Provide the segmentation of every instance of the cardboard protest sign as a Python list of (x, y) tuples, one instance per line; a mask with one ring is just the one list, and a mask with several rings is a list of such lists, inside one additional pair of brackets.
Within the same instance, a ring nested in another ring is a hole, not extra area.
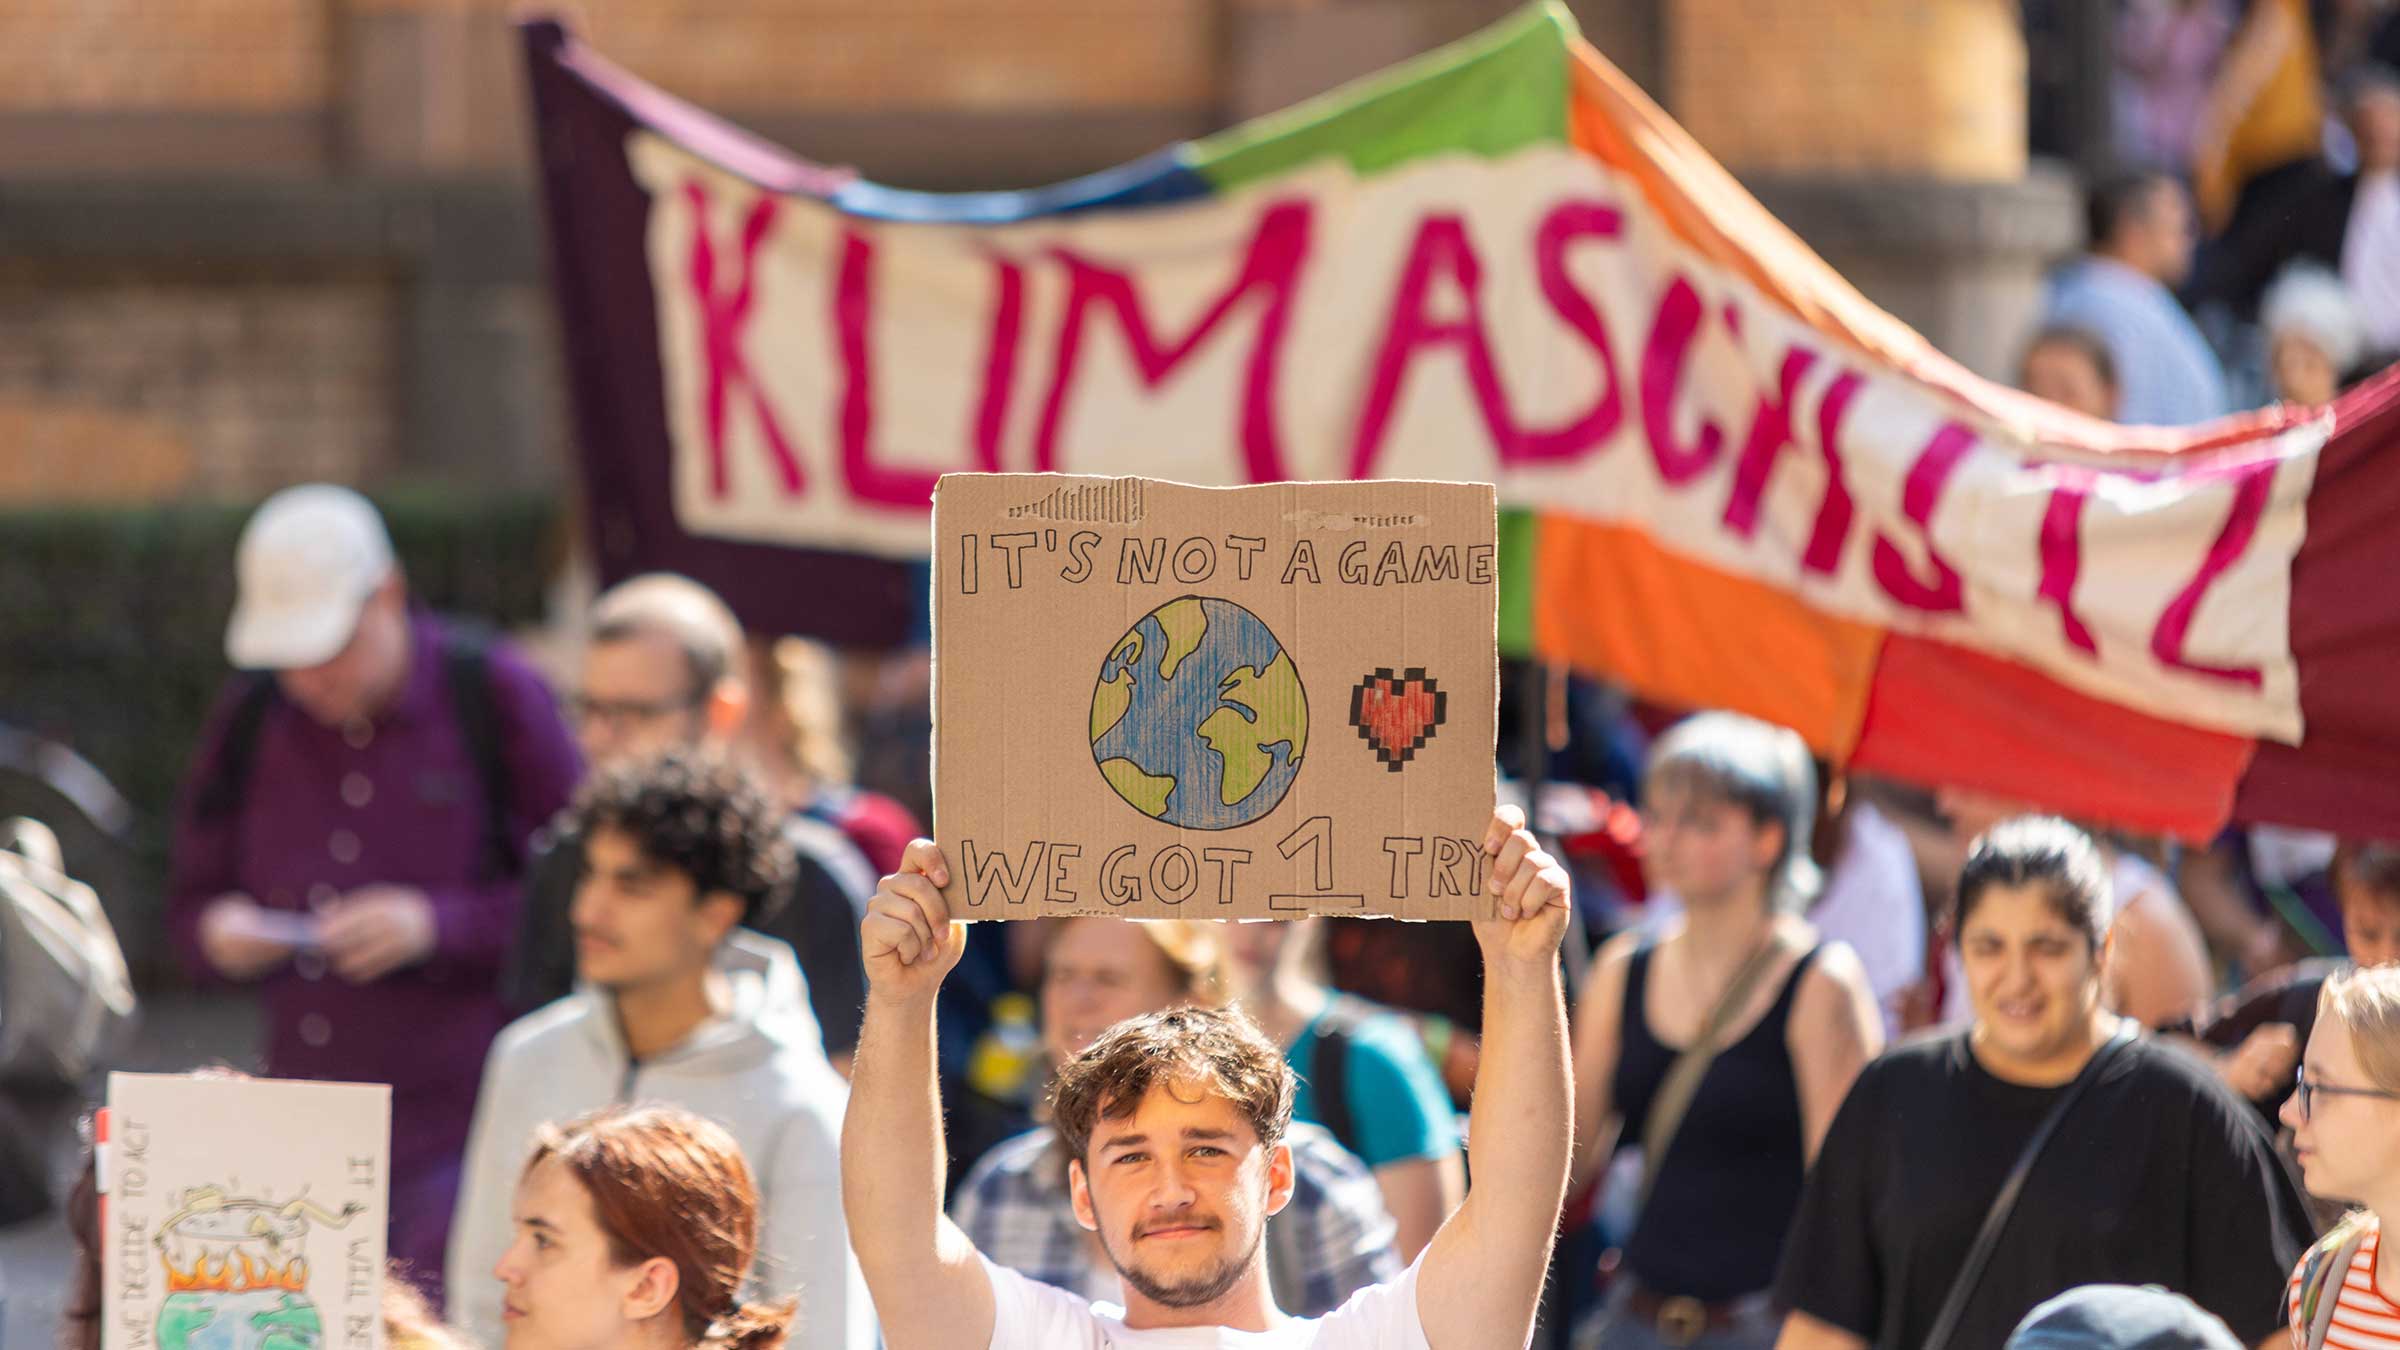
[(112, 1073), (98, 1128), (102, 1207), (105, 1350), (381, 1350), (381, 1304), (388, 1210), (390, 1092), (387, 1086)]
[(1489, 485), (1386, 481), (1201, 488), (1137, 478), (967, 474), (942, 477), (934, 499), (936, 834), (952, 864), (952, 912), (974, 920), (1076, 915), (1225, 918), (1342, 914), (1448, 920), (1472, 915), (1484, 880), (1481, 841), (1493, 808), (1497, 672), (1495, 494)]

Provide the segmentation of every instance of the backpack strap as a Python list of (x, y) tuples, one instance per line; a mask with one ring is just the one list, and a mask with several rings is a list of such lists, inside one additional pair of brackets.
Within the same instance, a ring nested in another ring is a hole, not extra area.
[(1317, 1044), (1312, 1057), (1312, 1075), (1318, 1121), (1345, 1148), (1356, 1154), (1361, 1153), (1356, 1140), (1357, 1121), (1348, 1094), (1348, 1065), (1355, 1033), (1361, 1021), (1360, 1013), (1338, 994), (1330, 1001), (1316, 1023)]
[(227, 718), (220, 741), (215, 771), (194, 797), (195, 815), (204, 820), (222, 820), (238, 813), (244, 802), (266, 713), (280, 697), (274, 676), (267, 672), (251, 672), (243, 675), (244, 687)]
[[(2059, 1126), (2091, 1083), (2101, 1077), (2107, 1066), (2138, 1039), (2133, 1023), (2121, 1022), (2114, 1034), (2095, 1051), (2075, 1077), (2065, 1086), (2027, 1140), (1986, 1213), (1975, 1240), (1949, 1288), (1930, 1334), (1923, 1343), (1925, 1350), (1953, 1350), (1954, 1337), (2018, 1201), (2030, 1172)], [(1961, 1043), (1960, 1053), (1969, 1053)]]
[[(508, 814), (514, 787), (501, 740), (500, 718), (490, 679), (491, 635), (477, 626), (454, 624), (446, 626), (442, 665), (458, 728), (476, 772), (483, 798), (484, 818), (478, 853), (478, 876), (485, 880), (499, 880), (515, 873), (520, 849), (511, 841)], [(195, 796), (195, 813), (202, 819), (219, 820), (238, 812), (245, 800), (264, 719), (281, 696), (272, 673), (258, 672), (244, 676), (246, 683), (226, 721), (214, 774)]]
[(446, 626), (442, 663), (457, 725), (477, 775), (484, 808), (477, 874), (484, 881), (500, 880), (516, 873), (520, 849), (512, 840), (508, 821), (513, 784), (502, 742), (502, 729), (490, 677), (492, 635), (480, 627), (452, 622)]
[[(1785, 949), (1772, 928), (1723, 986), (1697, 1037), (1674, 1058), (1652, 1101), (1642, 1133), (1643, 1171), (1639, 1190), (1640, 1208), (1646, 1209), (1677, 1132), (1722, 1045), (1718, 1044)], [(1645, 954), (1656, 950), (1645, 942)]]
[(2338, 1226), (2308, 1252), (2299, 1274), (2299, 1301), (2293, 1325), (2305, 1334), (2304, 1350), (2323, 1350), (2339, 1300), (2339, 1292), (2356, 1255), (2367, 1237), (2367, 1223), (2354, 1218)]

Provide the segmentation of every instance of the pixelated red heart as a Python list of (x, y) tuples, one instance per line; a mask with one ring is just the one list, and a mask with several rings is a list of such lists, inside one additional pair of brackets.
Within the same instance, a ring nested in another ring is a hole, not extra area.
[(1422, 669), (1411, 667), (1396, 674), (1390, 668), (1380, 668), (1364, 678), (1354, 690), (1349, 719), (1388, 770), (1398, 772), (1433, 735), (1446, 716), (1446, 695)]

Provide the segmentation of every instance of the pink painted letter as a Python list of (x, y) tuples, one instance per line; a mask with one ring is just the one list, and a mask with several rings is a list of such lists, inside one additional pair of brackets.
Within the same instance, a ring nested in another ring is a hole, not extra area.
[(797, 453), (783, 433), (773, 404), (753, 377), (742, 347), (742, 333), (755, 299), (756, 255), (776, 218), (778, 202), (774, 194), (760, 193), (745, 216), (740, 237), (740, 276), (729, 294), (719, 291), (717, 251), (708, 231), (709, 192), (696, 178), (684, 182), (684, 195), (694, 217), (687, 280), (698, 310), (705, 381), (703, 416), (710, 455), (710, 490), (720, 500), (730, 492), (726, 443), (727, 402), (736, 389), (745, 394), (766, 441), (785, 495), (800, 496), (805, 479)]

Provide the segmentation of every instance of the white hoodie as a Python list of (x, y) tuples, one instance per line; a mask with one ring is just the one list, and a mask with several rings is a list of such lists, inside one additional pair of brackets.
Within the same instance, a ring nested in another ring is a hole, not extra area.
[(761, 1194), (762, 1230), (754, 1280), (766, 1297), (797, 1296), (799, 1308), (790, 1350), (872, 1350), (876, 1323), (842, 1215), (838, 1147), (848, 1086), (829, 1065), (796, 961), (788, 944), (737, 929), (720, 948), (715, 964), (731, 986), (730, 1011), (701, 1025), (680, 1044), (637, 1065), (631, 1061), (607, 995), (587, 986), (510, 1024), (495, 1041), (484, 1068), (447, 1254), (448, 1317), (483, 1346), (503, 1344), (503, 1288), (492, 1273), (513, 1238), (510, 1209), (536, 1127), (616, 1103), (659, 1101), (684, 1107), (724, 1125), (740, 1145)]

